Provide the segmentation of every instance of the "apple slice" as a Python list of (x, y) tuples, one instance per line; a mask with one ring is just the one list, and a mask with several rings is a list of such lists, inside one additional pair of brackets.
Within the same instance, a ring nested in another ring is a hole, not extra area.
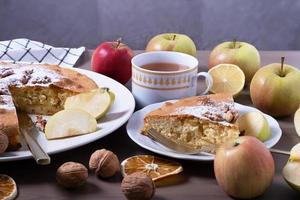
[(263, 142), (270, 138), (271, 134), (271, 131), (268, 122), (264, 116), (259, 112), (249, 112), (239, 117), (237, 121), (239, 128), (240, 132), (244, 133), (244, 135), (253, 136), (254, 136)]
[(297, 191), (300, 191), (300, 162), (298, 161), (291, 161), (289, 160), (286, 165), (285, 165), (283, 169), (282, 174), (285, 180), (291, 188), (292, 188)]
[(79, 135), (90, 133), (96, 131), (97, 126), (97, 122), (95, 118), (90, 114), (89, 113), (79, 109), (69, 109), (67, 110), (63, 110), (56, 113), (52, 116), (49, 119), (45, 127), (45, 134), (47, 139), (53, 139), (69, 137)]
[(297, 133), (300, 138), (300, 109), (299, 107), (295, 113), (294, 118), (294, 125)]
[(294, 161), (300, 161), (300, 143), (299, 143), (293, 147), (290, 152), (290, 156), (289, 160)]
[(80, 109), (85, 111), (91, 114), (94, 118), (99, 119), (105, 115), (109, 110), (114, 101), (115, 97), (114, 93), (112, 92), (107, 88), (100, 88), (88, 92), (79, 94), (74, 96), (68, 97), (65, 102), (64, 107), (66, 109)]

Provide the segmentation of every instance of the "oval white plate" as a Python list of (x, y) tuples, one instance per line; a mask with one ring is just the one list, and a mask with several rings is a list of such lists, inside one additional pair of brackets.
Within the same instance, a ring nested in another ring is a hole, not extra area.
[[(215, 158), (212, 156), (197, 154), (199, 155), (189, 155), (176, 152), (164, 146), (159, 143), (154, 141), (148, 137), (141, 134), (140, 131), (143, 126), (143, 120), (146, 114), (153, 110), (158, 108), (162, 106), (165, 102), (153, 104), (147, 106), (140, 110), (135, 112), (131, 117), (128, 122), (127, 127), (127, 132), (130, 138), (136, 143), (142, 147), (156, 153), (167, 156), (180, 159), (193, 160), (203, 160), (207, 161)], [(264, 142), (267, 147), (270, 148), (276, 144), (279, 140), (281, 138), (282, 132), (278, 123), (275, 119), (268, 115), (264, 114), (270, 126), (272, 134), (268, 140)], [(235, 106), (239, 113), (241, 114), (253, 111), (257, 111), (260, 112), (258, 109), (251, 107), (235, 103)]]
[[(135, 106), (135, 102), (133, 97), (130, 91), (126, 87), (114, 80), (110, 78), (100, 74), (90, 71), (76, 68), (72, 68), (81, 73), (86, 75), (92, 79), (101, 87), (107, 87), (111, 89), (115, 94), (115, 101), (112, 107), (105, 117), (98, 122), (98, 131), (89, 134), (73, 137), (63, 139), (51, 140), (47, 140), (42, 132), (41, 133), (38, 138), (38, 141), (48, 154), (52, 154), (64, 151), (81, 146), (99, 139), (111, 133), (123, 125), (129, 118), (132, 114), (134, 110)], [(7, 152), (0, 155), (0, 162), (18, 160), (20, 160), (32, 157), (31, 153), (26, 146), (23, 144), (21, 149), (17, 151)]]

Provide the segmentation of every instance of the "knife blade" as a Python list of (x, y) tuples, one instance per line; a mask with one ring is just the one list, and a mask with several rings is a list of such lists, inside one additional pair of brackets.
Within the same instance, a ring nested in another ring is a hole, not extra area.
[(28, 114), (22, 112), (18, 112), (18, 118), (20, 129), (21, 134), (23, 135), (28, 146), (34, 158), (39, 165), (46, 165), (50, 164), (51, 160), (49, 156), (41, 146), (38, 141), (37, 138), (40, 133), (39, 132), (35, 125), (32, 121)]

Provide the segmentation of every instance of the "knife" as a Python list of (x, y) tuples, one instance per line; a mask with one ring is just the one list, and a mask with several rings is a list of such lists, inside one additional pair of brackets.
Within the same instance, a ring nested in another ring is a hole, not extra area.
[(18, 118), (20, 129), (21, 135), (22, 133), (28, 146), (34, 158), (39, 165), (46, 165), (50, 164), (51, 160), (49, 156), (45, 151), (40, 145), (37, 140), (38, 135), (40, 134), (34, 123), (33, 123), (31, 119), (27, 114), (22, 112), (18, 112)]

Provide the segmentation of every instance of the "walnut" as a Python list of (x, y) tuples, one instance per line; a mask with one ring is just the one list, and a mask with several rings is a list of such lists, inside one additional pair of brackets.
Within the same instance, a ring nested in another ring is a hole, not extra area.
[(36, 120), (35, 124), (38, 129), (43, 132), (45, 132), (45, 127), (47, 122), (48, 121), (44, 119), (43, 116), (39, 115), (36, 116)]
[(9, 95), (9, 93), (8, 89), (0, 86), (0, 95)]
[(26, 69), (24, 72), (25, 74), (29, 76), (29, 75), (33, 74), (34, 70), (33, 72), (33, 69)]
[(31, 78), (31, 74), (27, 73), (25, 73), (24, 75), (23, 73), (22, 79), (21, 77), (20, 82), (24, 85), (26, 85), (29, 81)]
[(32, 83), (35, 84), (46, 84), (51, 82), (51, 78), (47, 76), (45, 76), (41, 78), (39, 77), (35, 78), (37, 79), (32, 80)]
[(110, 177), (116, 174), (120, 169), (120, 165), (118, 157), (112, 152), (108, 150), (104, 149), (102, 149), (94, 152), (91, 156), (89, 162), (89, 166), (90, 170), (94, 171), (99, 177), (106, 178)]
[(56, 179), (58, 183), (64, 187), (69, 188), (73, 188), (78, 187), (84, 184), (85, 184), (86, 181), (88, 177), (88, 171), (86, 167), (80, 163), (72, 162), (66, 162), (57, 169), (56, 175)]
[(137, 172), (130, 175), (125, 176), (121, 184), (121, 187), (122, 191), (128, 200), (144, 200), (151, 199), (153, 196), (155, 192), (155, 185), (150, 176), (149, 176), (145, 173), (141, 172)]
[(234, 118), (234, 116), (231, 111), (227, 111), (229, 112), (226, 112), (223, 116), (224, 119), (228, 122), (232, 122)]
[(39, 97), (39, 103), (41, 104), (45, 104), (43, 103), (47, 100), (47, 96), (43, 94), (42, 93)]
[(9, 141), (7, 136), (4, 132), (0, 130), (0, 154), (6, 151), (7, 147), (8, 147)]
[(3, 78), (5, 78), (6, 77), (14, 74), (14, 71), (12, 69), (8, 68), (3, 68), (5, 69), (1, 69), (0, 72), (0, 79)]

